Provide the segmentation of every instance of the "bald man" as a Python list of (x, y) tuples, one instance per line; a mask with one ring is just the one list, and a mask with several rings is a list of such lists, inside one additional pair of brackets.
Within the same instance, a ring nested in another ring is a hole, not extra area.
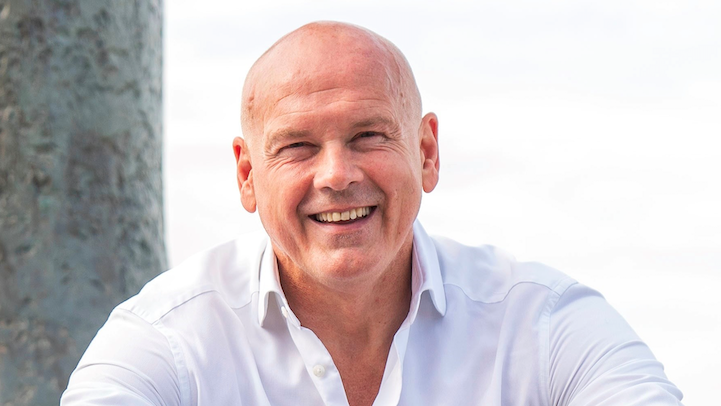
[(246, 211), (258, 213), (266, 233), (245, 236), (205, 252), (150, 282), (139, 294), (117, 307), (83, 356), (60, 403), (64, 405), (577, 405), (678, 405), (682, 394), (666, 378), (661, 364), (601, 296), (559, 272), (536, 263), (521, 263), (491, 247), (465, 247), (451, 240), (430, 238), (416, 220), (423, 191), (431, 192), (439, 181), (438, 120), (432, 112), (422, 116), (420, 96), (407, 61), (393, 44), (366, 29), (345, 24), (325, 22), (306, 25), (282, 38), (258, 60), (249, 72), (242, 95), (243, 138), (233, 140), (241, 202)]

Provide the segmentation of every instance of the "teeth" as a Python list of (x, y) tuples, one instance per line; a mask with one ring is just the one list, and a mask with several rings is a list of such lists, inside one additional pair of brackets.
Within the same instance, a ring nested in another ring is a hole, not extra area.
[(370, 207), (361, 207), (363, 208), (350, 209), (352, 210), (341, 212), (332, 212), (320, 213), (315, 216), (317, 221), (326, 222), (334, 222), (351, 220), (364, 217), (370, 214)]

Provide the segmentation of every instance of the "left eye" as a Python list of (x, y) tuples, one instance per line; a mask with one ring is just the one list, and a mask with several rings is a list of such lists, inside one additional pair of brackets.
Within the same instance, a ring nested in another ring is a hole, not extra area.
[(367, 138), (379, 135), (379, 133), (370, 131), (366, 132), (358, 133), (357, 138)]

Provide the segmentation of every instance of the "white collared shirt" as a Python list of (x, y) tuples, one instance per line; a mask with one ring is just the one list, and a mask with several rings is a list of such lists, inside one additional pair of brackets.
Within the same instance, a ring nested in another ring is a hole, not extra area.
[[(681, 392), (664, 377), (663, 368), (618, 313), (611, 308), (601, 295), (555, 270), (536, 263), (521, 263), (492, 247), (468, 247), (446, 239), (431, 239), (417, 221), (414, 230), (411, 306), (407, 317), (394, 337), (375, 405), (680, 405)], [(60, 405), (348, 405), (341, 379), (328, 351), (312, 331), (300, 325), (280, 287), (275, 256), (266, 235), (249, 235), (204, 252), (149, 282), (139, 294), (118, 306), (92, 342), (71, 378)]]

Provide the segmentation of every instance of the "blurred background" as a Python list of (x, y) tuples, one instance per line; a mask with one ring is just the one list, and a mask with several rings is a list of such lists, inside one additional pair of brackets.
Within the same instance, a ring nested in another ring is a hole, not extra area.
[(599, 291), (618, 309), (664, 364), (668, 376), (685, 393), (685, 404), (710, 404), (715, 399), (721, 358), (721, 181), (721, 3), (712, 1), (627, 0), (589, 1), (454, 1), (436, 2), (414, 1), (192, 1), (174, 0), (165, 2), (164, 46), (164, 171), (166, 244), (171, 267), (194, 253), (260, 227), (258, 215), (245, 213), (239, 202), (231, 143), (241, 132), (239, 121), (240, 96), (243, 80), (252, 63), (283, 34), (314, 20), (339, 20), (364, 26), (395, 42), (411, 63), (423, 98), (424, 110), (438, 113), (440, 124), (441, 180), (435, 192), (425, 195), (419, 218), (429, 233), (445, 235), (472, 245), (493, 244), (524, 260), (546, 262)]

